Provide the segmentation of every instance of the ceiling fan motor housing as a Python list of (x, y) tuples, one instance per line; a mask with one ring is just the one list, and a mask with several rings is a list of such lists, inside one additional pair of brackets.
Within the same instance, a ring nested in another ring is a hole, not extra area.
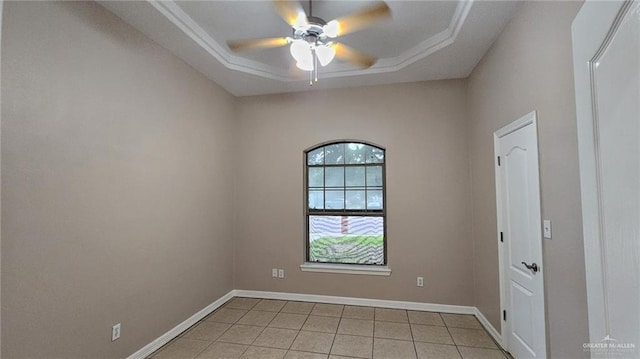
[(329, 41), (329, 37), (324, 33), (323, 26), (326, 25), (326, 21), (322, 19), (317, 17), (309, 16), (307, 19), (308, 26), (304, 28), (292, 28), (293, 35), (292, 37), (294, 40), (301, 39), (311, 44), (320, 45), (326, 45)]

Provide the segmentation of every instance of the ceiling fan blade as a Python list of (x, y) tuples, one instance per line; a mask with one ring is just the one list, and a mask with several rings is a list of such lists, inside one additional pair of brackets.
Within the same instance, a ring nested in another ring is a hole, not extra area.
[(272, 48), (284, 46), (288, 44), (288, 39), (285, 37), (278, 37), (274, 38), (251, 39), (243, 40), (236, 40), (228, 41), (227, 44), (230, 49), (235, 52), (243, 51), (247, 50), (256, 49)]
[(378, 21), (391, 16), (391, 10), (385, 2), (380, 2), (380, 3), (349, 15), (348, 15), (335, 19), (337, 26), (336, 36), (340, 36), (357, 31), (368, 26), (377, 21)]
[(342, 60), (363, 68), (368, 68), (372, 66), (377, 60), (377, 58), (363, 53), (350, 47), (343, 44), (334, 42), (332, 45), (335, 51), (335, 56)]
[(294, 0), (274, 0), (273, 3), (277, 12), (287, 23), (293, 27), (307, 26), (307, 16), (304, 10), (301, 6), (300, 3)]

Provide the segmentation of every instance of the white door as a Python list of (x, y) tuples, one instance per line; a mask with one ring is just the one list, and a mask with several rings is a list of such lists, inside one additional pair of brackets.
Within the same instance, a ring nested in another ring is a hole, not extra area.
[(587, 348), (593, 357), (640, 358), (640, 247), (640, 1), (617, 1), (599, 2), (586, 1), (572, 24), (581, 188), (590, 338)]
[(537, 134), (535, 112), (533, 112), (495, 133), (497, 195), (498, 199), (498, 221), (500, 256), (501, 287), (503, 314), (502, 336), (504, 346), (516, 359), (525, 358), (546, 358), (546, 349), (543, 271), (538, 157)]

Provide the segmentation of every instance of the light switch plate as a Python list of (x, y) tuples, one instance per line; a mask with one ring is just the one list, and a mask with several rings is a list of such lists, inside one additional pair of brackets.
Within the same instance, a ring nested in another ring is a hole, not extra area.
[(543, 223), (543, 234), (544, 238), (552, 239), (551, 228), (551, 221), (549, 220), (544, 220)]
[(114, 341), (120, 338), (121, 324), (120, 322), (112, 327), (112, 336), (111, 341)]

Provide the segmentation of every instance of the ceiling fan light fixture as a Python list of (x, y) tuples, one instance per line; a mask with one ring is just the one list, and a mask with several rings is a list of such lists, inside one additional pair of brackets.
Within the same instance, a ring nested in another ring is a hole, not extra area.
[(321, 45), (316, 47), (315, 50), (316, 55), (318, 59), (318, 60), (323, 67), (328, 65), (334, 58), (336, 53), (334, 48), (333, 48), (330, 43), (325, 45)]
[(340, 25), (338, 21), (336, 20), (332, 20), (327, 23), (327, 24), (323, 26), (323, 32), (326, 36), (330, 38), (334, 38), (337, 37), (340, 29)]
[(310, 84), (318, 80), (318, 64), (323, 67), (331, 63), (335, 57), (362, 68), (369, 68), (375, 63), (376, 58), (362, 53), (339, 42), (332, 42), (334, 38), (360, 30), (374, 22), (390, 16), (391, 12), (387, 4), (383, 1), (345, 16), (327, 22), (323, 19), (312, 14), (312, 0), (309, 0), (309, 16), (296, 0), (272, 0), (278, 14), (291, 28), (292, 33), (291, 37), (280, 37), (244, 40), (227, 41), (230, 50), (237, 52), (255, 49), (262, 49), (273, 48), (290, 45), (290, 52), (295, 61), (298, 68), (304, 71), (308, 71)]
[(296, 39), (291, 42), (290, 51), (293, 58), (298, 62), (311, 63), (312, 61), (312, 56), (311, 49), (309, 43), (301, 39)]
[(305, 61), (300, 61), (296, 62), (296, 67), (304, 71), (313, 71), (314, 69), (313, 61), (311, 60), (307, 62)]

